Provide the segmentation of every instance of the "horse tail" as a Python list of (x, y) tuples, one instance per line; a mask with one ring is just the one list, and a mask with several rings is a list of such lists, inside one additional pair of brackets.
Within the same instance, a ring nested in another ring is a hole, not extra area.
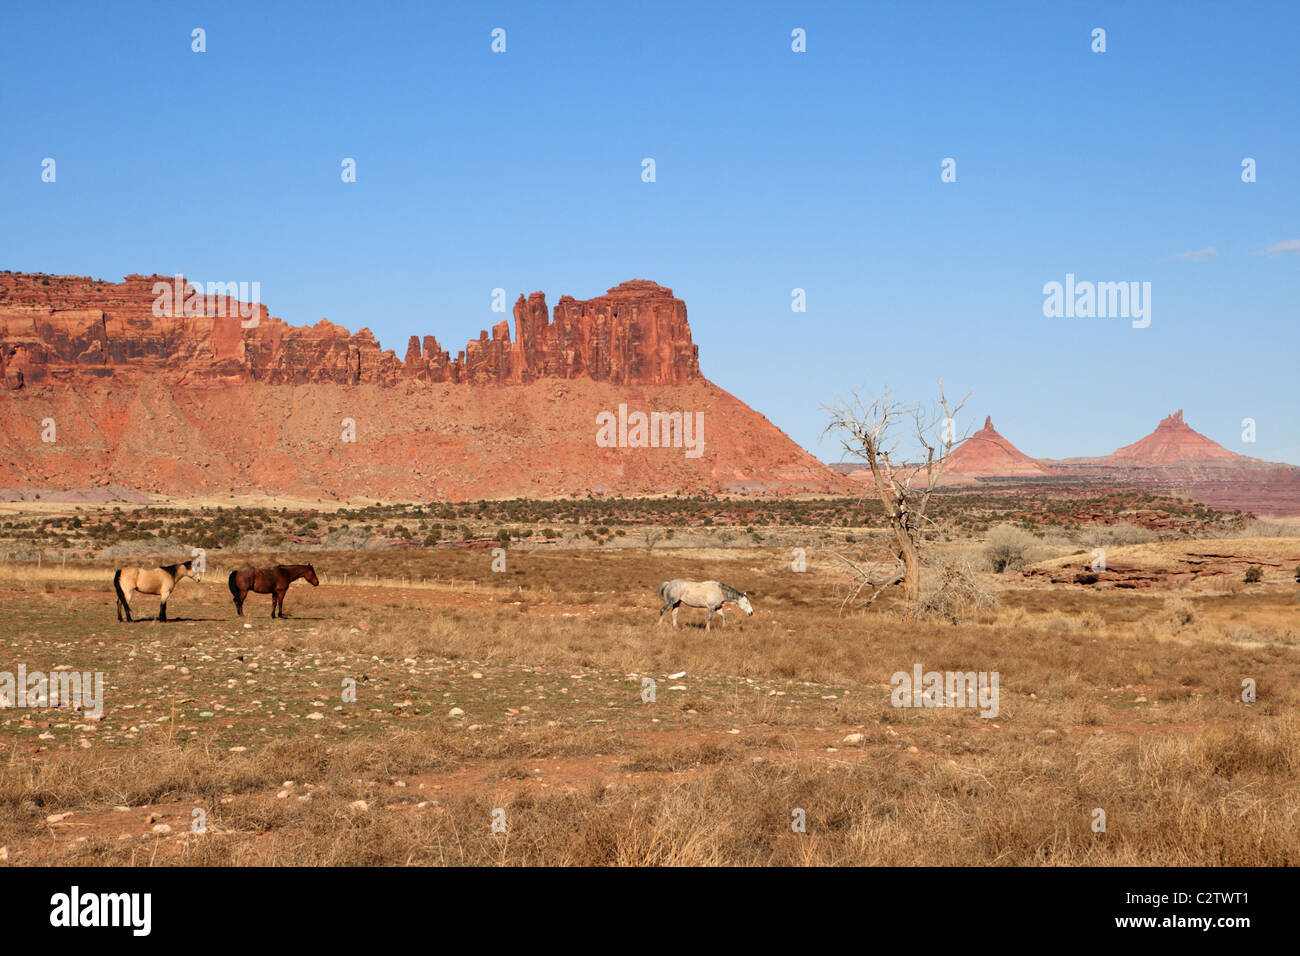
[(666, 597), (666, 591), (671, 581), (665, 581), (658, 590), (658, 593), (661, 599)]
[(238, 572), (237, 570), (231, 572), (228, 578), (228, 583), (229, 589), (236, 603), (238, 603), (240, 598), (238, 586), (236, 580)]
[(118, 568), (115, 572), (113, 580), (114, 587), (118, 598), (122, 606), (130, 608), (120, 583), (120, 579), (122, 574), (122, 569)]

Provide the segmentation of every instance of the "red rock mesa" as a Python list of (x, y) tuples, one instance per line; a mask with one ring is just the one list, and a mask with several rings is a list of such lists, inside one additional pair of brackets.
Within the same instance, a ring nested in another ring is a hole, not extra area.
[[(379, 498), (394, 500), (602, 494), (716, 493), (780, 494), (853, 490), (853, 485), (805, 452), (766, 419), (703, 377), (683, 302), (670, 289), (644, 279), (625, 282), (592, 299), (561, 298), (551, 312), (541, 293), (518, 298), (513, 338), (506, 320), (479, 335), (452, 359), (433, 336), (412, 337), (402, 360), (365, 329), (354, 334), (326, 320), (300, 328), (235, 299), (233, 289), (198, 289), (173, 277), (129, 275), (120, 284), (79, 277), (0, 272), (0, 417), (7, 435), (0, 461), (0, 487), (63, 489), (112, 485), (182, 497), (216, 493)], [(648, 411), (704, 413), (703, 455), (687, 458), (679, 448), (605, 448), (596, 446), (597, 416), (622, 404)], [(171, 314), (154, 315), (159, 286), (177, 287)], [(42, 421), (57, 423), (57, 441), (42, 442)], [(342, 440), (344, 419), (354, 422), (355, 442)]]

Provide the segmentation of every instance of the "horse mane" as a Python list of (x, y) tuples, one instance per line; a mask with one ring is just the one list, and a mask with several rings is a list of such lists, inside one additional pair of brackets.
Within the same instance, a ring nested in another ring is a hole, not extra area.
[(730, 601), (735, 602), (746, 595), (736, 589), (719, 581), (719, 584), (725, 595)]

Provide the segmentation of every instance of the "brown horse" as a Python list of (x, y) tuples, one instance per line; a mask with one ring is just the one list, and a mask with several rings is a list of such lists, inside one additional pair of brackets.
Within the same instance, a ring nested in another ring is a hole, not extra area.
[(278, 565), (271, 568), (246, 568), (230, 572), (228, 583), (239, 615), (243, 616), (243, 605), (248, 592), (272, 595), (272, 618), (284, 616), (283, 601), (290, 583), (300, 578), (305, 579), (314, 586), (320, 584), (312, 565)]
[(117, 596), (117, 619), (122, 622), (125, 611), (125, 621), (130, 622), (134, 620), (131, 613), (129, 598), (136, 593), (160, 596), (159, 622), (166, 622), (166, 607), (168, 598), (180, 580), (188, 576), (199, 582), (201, 575), (192, 570), (192, 560), (180, 564), (150, 569), (131, 567), (118, 569), (114, 576), (114, 586)]

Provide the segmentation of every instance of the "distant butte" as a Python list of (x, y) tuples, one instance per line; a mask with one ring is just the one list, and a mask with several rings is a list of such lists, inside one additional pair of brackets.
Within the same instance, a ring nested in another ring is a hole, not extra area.
[(1050, 471), (1034, 459), (1022, 452), (996, 431), (990, 417), (986, 417), (984, 426), (955, 448), (945, 465), (944, 474), (950, 481), (958, 478), (1009, 477), (1041, 477), (1050, 475)]
[[(1251, 511), (1262, 514), (1300, 514), (1300, 468), (1282, 463), (1273, 463), (1232, 452), (1186, 425), (1181, 409), (1163, 419), (1149, 435), (1106, 456), (1060, 460), (1034, 459), (1022, 453), (994, 429), (991, 418), (986, 418), (985, 426), (953, 451), (943, 473), (943, 483), (950, 486), (971, 485), (979, 482), (1056, 481), (1076, 482), (1083, 480), (1131, 484), (1182, 492), (1217, 508)], [(854, 470), (850, 475), (860, 481), (863, 476)]]
[(1241, 459), (1252, 460), (1232, 452), (1186, 425), (1181, 409), (1162, 420), (1154, 431), (1139, 441), (1121, 448), (1101, 460), (1118, 465), (1148, 467), (1166, 465), (1182, 461), (1196, 461)]

